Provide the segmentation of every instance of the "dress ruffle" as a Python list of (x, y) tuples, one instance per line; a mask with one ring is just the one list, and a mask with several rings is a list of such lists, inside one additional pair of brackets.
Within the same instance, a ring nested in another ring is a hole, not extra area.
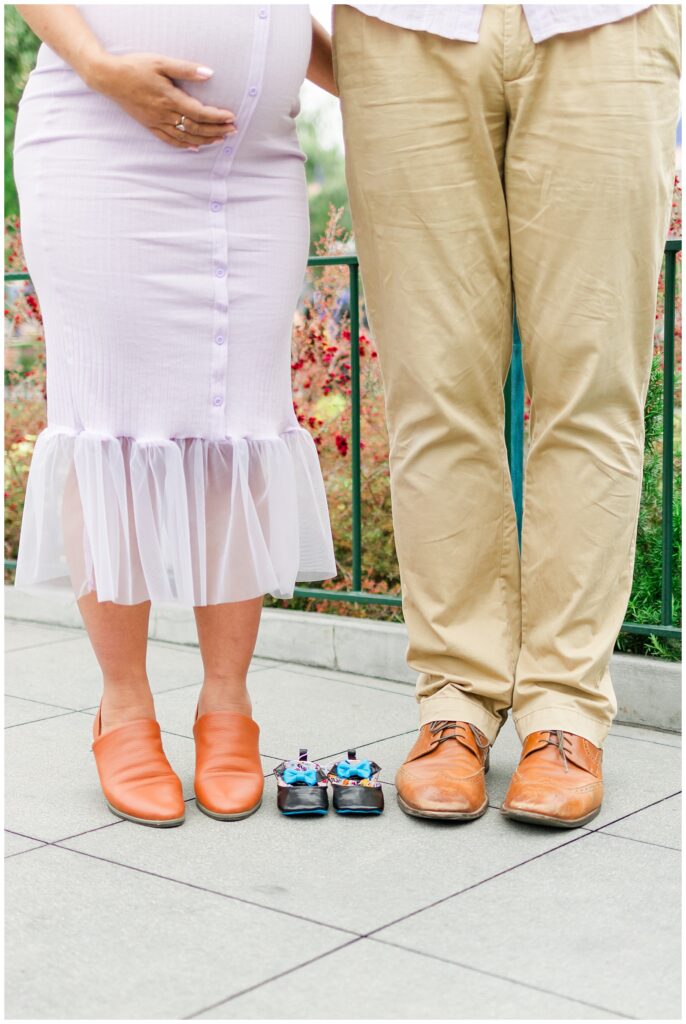
[(146, 600), (196, 606), (245, 600), (269, 593), (276, 598), (292, 598), (295, 583), (333, 578), (336, 572), (326, 499), (315, 444), (308, 432), (298, 427), (268, 438), (229, 437), (218, 440), (190, 438), (144, 440), (50, 427), (40, 433), (35, 446), (26, 495), (15, 583), (19, 588), (48, 583), (71, 584), (78, 597), (95, 590), (98, 600), (132, 605)]

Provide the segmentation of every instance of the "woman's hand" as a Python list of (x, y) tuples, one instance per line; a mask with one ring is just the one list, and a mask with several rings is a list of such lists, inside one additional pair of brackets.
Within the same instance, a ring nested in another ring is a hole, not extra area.
[[(147, 53), (132, 53), (121, 57), (102, 52), (82, 74), (89, 87), (112, 98), (132, 117), (147, 128), (162, 141), (178, 147), (196, 149), (200, 146), (220, 141), (236, 131), (234, 114), (229, 110), (204, 105), (175, 85), (172, 79), (192, 81), (206, 81), (212, 74), (211, 69), (190, 62)], [(183, 116), (183, 130), (177, 127)]]
[[(123, 56), (115, 56), (106, 51), (76, 6), (56, 4), (17, 5), (18, 11), (29, 26), (42, 41), (67, 62), (89, 87), (111, 97), (131, 116), (164, 142), (178, 147), (197, 150), (200, 146), (219, 141), (236, 130), (233, 113), (229, 110), (204, 105), (177, 87), (171, 79), (203, 81), (212, 76), (212, 70), (203, 66), (154, 54), (134, 53)], [(183, 117), (183, 130), (176, 127)], [(131, 7), (131, 16), (135, 18), (135, 8)]]

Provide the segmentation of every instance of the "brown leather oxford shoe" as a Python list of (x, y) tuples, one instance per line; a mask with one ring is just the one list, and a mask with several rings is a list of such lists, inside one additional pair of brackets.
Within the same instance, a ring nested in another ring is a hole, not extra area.
[(513, 776), (501, 810), (505, 816), (518, 820), (545, 825), (572, 828), (585, 825), (599, 813), (603, 797), (602, 766), (602, 751), (587, 740), (574, 734), (557, 730), (534, 732), (525, 739), (519, 764)]
[(487, 738), (474, 726), (467, 722), (447, 721), (435, 721), (422, 727), (418, 737), (406, 760), (397, 772), (396, 783), (399, 804), (403, 811), (411, 816), (457, 820), (472, 820), (481, 816), (487, 809), (488, 801), (485, 783), (485, 773), (488, 769), (489, 745)]

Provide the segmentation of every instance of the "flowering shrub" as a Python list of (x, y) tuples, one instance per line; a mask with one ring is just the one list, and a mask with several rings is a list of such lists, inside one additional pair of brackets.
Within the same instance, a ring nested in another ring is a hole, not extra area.
[[(662, 577), (662, 463), (663, 455), (662, 432), (664, 401), (664, 324), (665, 290), (664, 272), (659, 276), (655, 329), (654, 353), (645, 411), (645, 454), (642, 495), (639, 515), (633, 585), (626, 617), (628, 621), (647, 624), (660, 622), (660, 600)], [(672, 588), (672, 621), (677, 624), (681, 621), (681, 529), (682, 515), (681, 404), (682, 344), (681, 271), (682, 252), (677, 254), (675, 326), (675, 412)], [(675, 660), (681, 655), (679, 643), (651, 636), (648, 640), (631, 634), (620, 634), (617, 645), (619, 650), (638, 653), (649, 653)], [(682, 238), (682, 188), (678, 175), (675, 181), (668, 238)]]
[[(301, 307), (294, 321), (292, 366), (294, 407), (299, 422), (310, 431), (319, 450), (332, 524), (339, 574), (337, 580), (325, 583), (325, 589), (352, 590), (352, 566), (351, 381), (350, 280), (347, 266), (311, 268)], [(400, 584), (392, 531), (387, 438), (382, 385), (377, 353), (362, 316), (359, 341), (361, 406), (360, 429), (361, 453), (361, 489), (363, 536), (363, 589), (372, 593), (399, 594)], [(315, 247), (316, 255), (343, 255), (351, 249), (350, 240), (340, 223), (342, 210), (331, 209), (326, 234)], [(312, 600), (295, 605), (347, 615), (372, 614), (386, 618), (394, 614), (386, 607), (356, 606), (343, 601), (325, 602)]]
[[(29, 466), (36, 438), (46, 423), (45, 388), (45, 361), (42, 318), (36, 296), (29, 283), (18, 283), (13, 286), (6, 286), (5, 325), (6, 336), (5, 355), (5, 557), (12, 560), (16, 557), (26, 483)], [(25, 266), (21, 246), (17, 218), (8, 218), (6, 225), (5, 259), (7, 271), (25, 271)]]
[[(351, 345), (348, 268), (344, 265), (310, 269), (301, 305), (294, 318), (292, 360), (294, 408), (299, 422), (311, 432), (319, 452), (330, 509), (339, 576), (323, 585), (324, 590), (352, 590)], [(5, 306), (7, 337), (6, 402), (6, 558), (15, 559), (26, 478), (35, 437), (45, 424), (45, 368), (41, 317), (31, 286), (16, 288)], [(400, 585), (392, 528), (387, 438), (382, 383), (377, 353), (362, 307), (360, 324), (362, 559), (362, 588), (369, 593), (399, 595)], [(664, 280), (661, 274), (655, 327), (655, 355), (646, 409), (646, 462), (632, 597), (627, 617), (633, 621), (648, 623), (659, 621), (661, 557), (661, 489)], [(322, 598), (292, 601), (289, 606), (367, 617), (400, 618), (400, 609), (378, 605), (359, 605)], [(341, 211), (332, 209), (325, 234), (316, 247), (317, 255), (342, 255), (351, 250), (351, 242), (341, 225)], [(680, 450), (675, 451), (675, 499), (674, 616), (678, 622), (680, 558), (681, 479)], [(620, 649), (650, 651), (664, 657), (676, 657), (676, 644), (626, 635), (619, 640)], [(12, 218), (7, 223), (6, 264), (9, 270), (24, 270), (18, 223)], [(676, 179), (669, 237), (681, 237), (681, 185)], [(681, 315), (678, 302), (675, 329), (677, 376), (677, 407), (680, 401)]]

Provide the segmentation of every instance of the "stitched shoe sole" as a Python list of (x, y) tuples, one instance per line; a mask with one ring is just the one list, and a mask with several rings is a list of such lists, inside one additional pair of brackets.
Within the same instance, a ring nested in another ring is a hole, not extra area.
[(574, 828), (581, 827), (594, 819), (599, 813), (601, 808), (599, 807), (593, 810), (590, 814), (574, 820), (566, 820), (529, 811), (501, 808), (501, 813), (506, 817), (515, 820), (542, 826), (562, 828)]
[(225, 821), (241, 820), (250, 816), (258, 810), (263, 802), (261, 797), (258, 803), (248, 810), (236, 813), (229, 814), (214, 812), (204, 807), (196, 797), (196, 804), (199, 810), (208, 816), (216, 820)]
[(106, 800), (109, 810), (116, 816), (122, 819), (141, 825), (158, 828), (163, 828), (176, 827), (182, 825), (185, 820), (185, 815), (176, 819), (166, 819), (156, 820), (139, 818), (128, 814), (116, 808)]
[(342, 809), (337, 809), (335, 813), (342, 815), (364, 815), (368, 816), (379, 815), (383, 812), (379, 809), (373, 809), (369, 810), (361, 808), (344, 808)]
[(290, 810), (281, 811), (282, 814), (286, 816), (322, 816), (328, 814), (328, 808), (320, 808), (318, 809), (312, 809), (296, 810), (288, 811)]
[(436, 819), (459, 821), (468, 821), (480, 818), (486, 811), (488, 807), (488, 800), (486, 799), (482, 807), (473, 812), (457, 812), (419, 809), (405, 803), (398, 793), (397, 799), (400, 807), (407, 814), (414, 817)]

